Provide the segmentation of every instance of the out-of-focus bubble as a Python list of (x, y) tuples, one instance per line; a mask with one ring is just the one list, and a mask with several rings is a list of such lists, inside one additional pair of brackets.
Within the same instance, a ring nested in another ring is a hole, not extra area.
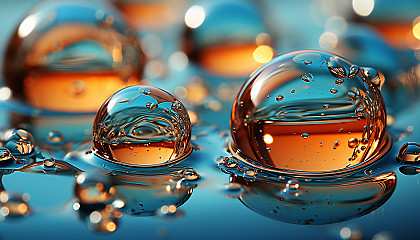
[(0, 196), (0, 217), (4, 218), (5, 217), (11, 216), (15, 217), (20, 216), (27, 216), (31, 213), (32, 209), (31, 208), (27, 203), (28, 199), (29, 200), (25, 194), (22, 195), (18, 194), (14, 194), (10, 195), (5, 191), (1, 191)]
[(129, 85), (138, 84), (142, 73), (143, 65), (143, 54), (135, 36), (125, 24), (115, 10), (106, 5), (79, 1), (75, 2), (43, 2), (29, 11), (18, 27), (9, 44), (4, 61), (4, 72), (7, 86), (11, 89), (14, 98), (38, 108), (62, 112), (95, 112), (100, 104), (110, 95), (117, 90)]
[(33, 138), (31, 133), (23, 129), (17, 129), (10, 133), (11, 134), (7, 141), (5, 142), (4, 146), (9, 149), (10, 152), (16, 157), (18, 157), (26, 155), (33, 153), (35, 147)]
[(407, 142), (409, 143), (405, 143), (400, 149), (399, 153), (397, 157), (398, 160), (404, 162), (415, 162), (420, 161), (420, 144), (416, 142)]
[(93, 231), (100, 232), (108, 233), (116, 231), (117, 228), (119, 223), (118, 218), (121, 217), (121, 212), (120, 212), (111, 205), (105, 205), (107, 206), (103, 209), (98, 211), (97, 210), (93, 211), (88, 215), (86, 219), (87, 223), (89, 229)]
[(81, 204), (89, 205), (96, 204), (104, 204), (111, 200), (115, 193), (115, 188), (112, 186), (110, 178), (104, 175), (99, 174), (95, 173), (82, 173), (77, 176), (76, 180), (75, 191), (75, 196), (79, 199)]
[[(356, 166), (362, 163), (370, 162), (377, 158), (381, 151), (389, 142), (385, 132), (386, 118), (385, 107), (379, 90), (382, 80), (374, 69), (359, 67), (341, 57), (321, 51), (310, 51), (304, 50), (289, 53), (279, 56), (252, 75), (244, 85), (235, 101), (232, 111), (231, 122), (231, 130), (234, 142), (233, 152), (238, 152), (239, 156), (250, 162), (257, 162), (276, 169), (309, 172), (322, 172), (335, 171)], [(266, 96), (282, 96), (282, 101)], [(337, 79), (344, 80), (337, 83)], [(339, 142), (349, 144), (335, 144)], [(303, 82), (302, 79), (311, 79)], [(327, 108), (323, 107), (328, 104)]]
[(95, 153), (101, 157), (114, 162), (139, 166), (153, 166), (160, 165), (184, 158), (191, 152), (190, 139), (191, 129), (191, 125), (187, 111), (181, 103), (175, 97), (163, 90), (158, 88), (145, 86), (132, 86), (119, 91), (112, 96), (102, 105), (97, 114), (93, 126), (93, 137)]
[(125, 20), (135, 29), (149, 31), (154, 30), (158, 30), (168, 28), (172, 24), (178, 21), (182, 14), (180, 12), (184, 7), (187, 1), (177, 0), (113, 0), (111, 1), (124, 15)]
[(185, 15), (185, 21), (186, 29), (185, 38), (183, 42), (183, 50), (188, 56), (193, 61), (206, 71), (214, 75), (229, 78), (238, 78), (247, 76), (257, 68), (272, 59), (274, 52), (271, 46), (270, 36), (267, 34), (268, 30), (261, 15), (253, 4), (248, 1), (199, 1), (188, 9)]

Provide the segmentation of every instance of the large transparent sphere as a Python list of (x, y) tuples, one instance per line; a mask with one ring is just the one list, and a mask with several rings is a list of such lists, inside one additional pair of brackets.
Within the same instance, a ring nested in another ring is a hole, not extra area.
[(66, 2), (61, 1), (55, 2), (49, 1), (38, 5), (28, 12), (18, 26), (9, 44), (4, 61), (4, 72), (7, 86), (11, 89), (15, 98), (35, 107), (43, 109), (64, 112), (96, 112), (97, 108), (106, 98), (117, 90), (130, 85), (138, 84), (142, 73), (143, 65), (143, 55), (135, 35), (129, 29), (115, 10), (106, 5), (84, 1)]
[(368, 162), (377, 157), (380, 151), (387, 142), (385, 133), (386, 115), (384, 104), (380, 91), (380, 86), (383, 81), (383, 76), (374, 69), (360, 67), (339, 56), (327, 52), (312, 50), (302, 50), (280, 55), (253, 74), (243, 86), (234, 103), (231, 118), (231, 129), (234, 142), (234, 147), (242, 157), (249, 161), (261, 163), (267, 166), (294, 171), (315, 172), (333, 171), (352, 167), (364, 162)]
[(158, 88), (146, 86), (131, 86), (118, 91), (107, 100), (98, 111), (93, 126), (93, 139), (96, 154), (108, 160), (124, 164), (140, 166), (154, 166), (161, 165), (181, 159), (187, 156), (191, 151), (190, 141), (191, 125), (187, 111), (182, 104), (175, 97), (163, 90)]

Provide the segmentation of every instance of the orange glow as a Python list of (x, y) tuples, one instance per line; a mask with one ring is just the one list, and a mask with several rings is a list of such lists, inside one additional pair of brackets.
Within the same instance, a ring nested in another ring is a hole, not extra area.
[(260, 63), (266, 63), (270, 61), (273, 57), (274, 54), (272, 48), (266, 45), (263, 45), (256, 48), (253, 54), (254, 60)]
[(26, 213), (28, 209), (27, 205), (23, 203), (21, 203), (20, 205), (19, 203), (18, 210), (21, 214), (22, 214)]
[(265, 134), (263, 137), (264, 142), (267, 144), (272, 144), (274, 140), (272, 136), (269, 134)]
[(108, 224), (107, 222), (106, 229), (110, 232), (111, 232), (115, 231), (117, 226), (116, 225), (114, 222), (109, 222)]
[(420, 40), (420, 20), (413, 28), (413, 33), (414, 37)]

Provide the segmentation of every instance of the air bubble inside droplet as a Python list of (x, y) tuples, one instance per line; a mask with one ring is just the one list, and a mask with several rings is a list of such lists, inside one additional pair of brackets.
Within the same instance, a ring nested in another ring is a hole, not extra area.
[[(191, 151), (190, 140), (191, 125), (187, 111), (181, 103), (173, 96), (161, 89), (152, 87), (138, 86), (133, 86), (121, 90), (110, 97), (102, 106), (99, 110), (96, 116), (93, 127), (93, 137), (95, 149), (95, 153), (105, 159), (124, 164), (129, 164), (139, 166), (158, 165), (188, 156)], [(121, 99), (129, 99), (129, 101), (121, 101)]]

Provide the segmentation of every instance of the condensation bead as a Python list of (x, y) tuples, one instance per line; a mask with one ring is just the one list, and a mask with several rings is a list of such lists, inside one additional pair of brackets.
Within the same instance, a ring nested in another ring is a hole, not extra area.
[(96, 115), (93, 127), (93, 137), (95, 152), (98, 156), (117, 163), (139, 166), (149, 166), (160, 165), (184, 158), (191, 152), (190, 139), (191, 129), (191, 125), (187, 111), (182, 104), (175, 97), (163, 90), (158, 88), (146, 86), (132, 86), (121, 90), (110, 97), (102, 106)]
[[(310, 172), (321, 172), (338, 170), (355, 166), (363, 162), (375, 159), (388, 141), (385, 132), (386, 116), (384, 103), (379, 89), (381, 80), (377, 71), (371, 68), (360, 67), (339, 56), (321, 51), (303, 50), (288, 53), (277, 57), (253, 74), (243, 86), (236, 99), (232, 111), (231, 126), (234, 145), (244, 159), (259, 162), (280, 169)], [(275, 96), (282, 96), (281, 102), (266, 95)]]
[(110, 95), (123, 87), (139, 83), (144, 63), (143, 54), (135, 35), (122, 20), (118, 12), (111, 7), (105, 4), (78, 1), (72, 2), (45, 2), (38, 5), (29, 11), (18, 26), (8, 46), (4, 60), (4, 72), (6, 85), (12, 90), (14, 99), (22, 101), (29, 105), (43, 109), (62, 112), (95, 112), (102, 102)]
[(252, 72), (263, 64), (271, 60), (274, 54), (271, 47), (271, 42), (267, 27), (257, 7), (251, 1), (198, 1), (185, 12), (185, 37), (183, 43), (183, 50), (192, 61), (196, 63), (207, 72), (217, 76), (228, 78), (240, 78), (248, 76)]
[(26, 155), (33, 153), (35, 147), (34, 142), (34, 140), (32, 134), (26, 130), (22, 129), (15, 129), (11, 134), (7, 141), (6, 141), (4, 145), (15, 157)]

